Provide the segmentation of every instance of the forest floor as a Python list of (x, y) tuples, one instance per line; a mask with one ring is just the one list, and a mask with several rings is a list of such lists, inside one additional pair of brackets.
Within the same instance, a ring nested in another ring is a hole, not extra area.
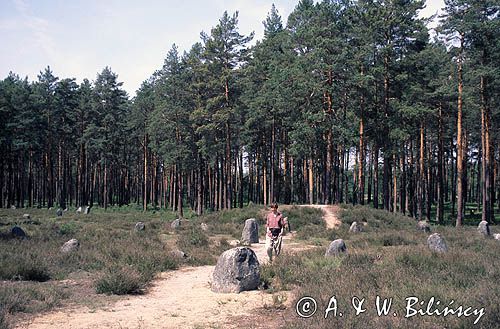
[[(74, 303), (41, 315), (30, 318), (17, 324), (15, 328), (41, 329), (46, 328), (237, 328), (260, 328), (279, 327), (282, 322), (279, 314), (292, 305), (294, 291), (266, 291), (258, 290), (239, 293), (220, 294), (210, 291), (211, 275), (215, 266), (188, 266), (178, 270), (159, 273), (144, 295), (128, 295), (122, 298), (111, 296), (108, 301), (101, 299), (98, 304), (82, 305)], [(297, 239), (293, 231), (284, 237), (284, 257), (316, 247)], [(322, 209), (324, 214), (323, 218), (328, 228), (336, 228), (341, 224), (337, 216), (338, 207), (313, 205), (313, 207)], [(257, 244), (250, 245), (262, 265), (268, 263), (263, 239)], [(69, 282), (75, 284), (79, 282)]]

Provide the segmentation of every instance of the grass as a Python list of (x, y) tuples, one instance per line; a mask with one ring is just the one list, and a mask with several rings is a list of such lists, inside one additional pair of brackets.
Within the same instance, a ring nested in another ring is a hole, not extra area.
[[(469, 318), (445, 317), (377, 317), (374, 305), (376, 295), (393, 298), (393, 309), (403, 312), (406, 297), (416, 296), (422, 300), (434, 297), (447, 305), (452, 299), (457, 304), (476, 307), (485, 307), (486, 314), (474, 328), (495, 328), (500, 322), (500, 270), (500, 242), (480, 237), (472, 225), (457, 229), (451, 226), (438, 226), (431, 222), (432, 232), (438, 232), (446, 239), (450, 252), (440, 255), (431, 253), (426, 246), (427, 233), (416, 230), (414, 219), (366, 207), (342, 205), (341, 218), (342, 224), (338, 230), (327, 230), (321, 218), (322, 210), (304, 207), (288, 206), (279, 208), (289, 220), (299, 239), (318, 247), (294, 256), (284, 254), (272, 264), (261, 266), (262, 286), (272, 293), (293, 289), (296, 293), (292, 305), (302, 296), (313, 296), (323, 310), (333, 294), (345, 312), (343, 317), (325, 319), (320, 313), (308, 319), (301, 319), (295, 313), (294, 307), (285, 310), (284, 328), (366, 328), (367, 322), (373, 328), (470, 328), (474, 319)], [(188, 210), (180, 228), (170, 228), (170, 223), (177, 215), (168, 211), (151, 209), (144, 213), (134, 205), (121, 208), (93, 209), (89, 215), (77, 214), (73, 211), (65, 213), (62, 217), (55, 217), (55, 210), (33, 209), (0, 209), (0, 280), (5, 280), (0, 287), (0, 328), (8, 328), (10, 318), (17, 313), (38, 313), (60, 305), (71, 298), (71, 290), (61, 288), (59, 281), (81, 272), (89, 273), (95, 292), (105, 294), (137, 294), (147, 291), (148, 285), (158, 272), (175, 269), (180, 266), (215, 264), (219, 255), (230, 247), (228, 239), (240, 239), (245, 219), (256, 218), (259, 223), (260, 237), (264, 234), (264, 218), (267, 210), (257, 205), (205, 214), (198, 217)], [(325, 259), (324, 253), (329, 243), (336, 238), (343, 238), (348, 248), (347, 255)], [(367, 311), (355, 317), (350, 302), (353, 295), (366, 299)], [(81, 245), (79, 251), (66, 254), (60, 252), (61, 244), (72, 238), (78, 239)], [(22, 240), (10, 238), (7, 233), (14, 224), (19, 224), (30, 238)], [(362, 233), (349, 234), (349, 226), (354, 221), (367, 224)], [(288, 304), (277, 298), (269, 307), (281, 311)], [(138, 220), (145, 223), (146, 231), (136, 232), (133, 227)], [(172, 252), (179, 249), (188, 255), (181, 259)], [(25, 224), (22, 213), (30, 213), (32, 219)], [(201, 223), (208, 224), (208, 231), (201, 230)], [(493, 225), (492, 231), (499, 232)]]
[[(365, 207), (345, 206), (341, 214), (342, 225), (336, 234), (345, 241), (348, 249), (347, 255), (331, 258), (324, 258), (327, 242), (319, 248), (305, 252), (298, 256), (284, 255), (278, 258), (274, 264), (262, 267), (262, 279), (272, 292), (287, 289), (296, 289), (295, 299), (285, 318), (284, 328), (366, 328), (368, 323), (370, 328), (496, 328), (500, 325), (500, 272), (498, 268), (500, 261), (500, 243), (492, 239), (486, 239), (477, 234), (475, 227), (456, 228), (432, 225), (432, 232), (438, 232), (445, 238), (450, 249), (448, 253), (440, 255), (430, 252), (426, 246), (427, 234), (416, 230), (414, 220), (407, 217)], [(454, 300), (454, 304), (486, 309), (485, 314), (475, 326), (475, 316), (459, 318), (455, 316), (416, 316), (405, 319), (406, 297), (415, 296), (421, 301), (427, 301), (434, 296), (443, 306)], [(308, 319), (299, 318), (295, 311), (295, 304), (302, 296), (313, 296), (318, 303), (318, 314)], [(392, 309), (398, 312), (397, 316), (377, 316), (375, 304), (376, 296), (393, 299)], [(332, 296), (336, 297), (343, 316), (324, 318), (324, 312)], [(366, 312), (356, 316), (351, 305), (352, 296), (366, 299), (365, 304)], [(364, 232), (355, 234), (348, 232), (349, 224), (355, 221), (368, 223)]]
[[(146, 212), (134, 205), (129, 206), (104, 209), (93, 208), (89, 215), (77, 214), (74, 209), (64, 213), (62, 217), (57, 217), (54, 209), (0, 209), (0, 258), (2, 262), (0, 269), (0, 279), (8, 283), (9, 290), (2, 284), (0, 291), (0, 328), (8, 327), (8, 319), (17, 313), (36, 313), (45, 311), (71, 298), (71, 289), (59, 293), (59, 281), (72, 277), (72, 273), (89, 273), (95, 293), (117, 295), (142, 293), (147, 290), (148, 285), (158, 272), (175, 269), (184, 265), (200, 265), (215, 264), (219, 255), (230, 247), (226, 239), (233, 237), (239, 240), (245, 219), (253, 217), (261, 219), (262, 207), (256, 206), (211, 213), (196, 217), (192, 211), (186, 211), (180, 228), (175, 230), (170, 227), (170, 223), (178, 216), (170, 211), (150, 209)], [(71, 238), (79, 239), (80, 247), (78, 251), (65, 254), (60, 252), (60, 247)], [(28, 239), (13, 239), (9, 233), (11, 227), (17, 224), (28, 234)], [(144, 222), (146, 226), (145, 231), (136, 232), (133, 227), (138, 220)], [(181, 250), (189, 256), (183, 260), (172, 252), (177, 249)], [(203, 221), (209, 225), (209, 232), (202, 231), (200, 225)], [(23, 219), (23, 213), (29, 213), (32, 218), (28, 221)], [(223, 237), (214, 238), (217, 234), (223, 234)], [(40, 300), (44, 300), (42, 308)]]
[[(162, 234), (168, 233), (169, 221), (175, 218), (175, 214), (151, 211), (144, 213), (138, 211), (109, 209), (105, 211), (101, 209), (93, 209), (89, 215), (77, 214), (73, 211), (64, 213), (63, 217), (56, 217), (54, 210), (38, 209), (0, 209), (0, 216), (0, 258), (2, 262), (0, 269), (0, 279), (12, 284), (7, 290), (2, 283), (0, 291), (1, 310), (0, 315), (0, 323), (6, 323), (11, 314), (20, 313), (35, 313), (49, 309), (69, 296), (62, 294), (46, 295), (50, 291), (57, 291), (59, 281), (67, 278), (70, 274), (82, 271), (91, 273), (94, 289), (97, 293), (116, 294), (138, 293), (145, 289), (156, 273), (177, 268), (182, 262), (170, 253), (171, 248), (162, 238)], [(72, 238), (80, 240), (80, 250), (66, 254), (59, 251), (62, 244)], [(28, 239), (12, 239), (7, 233), (14, 224), (20, 225), (28, 235)], [(145, 221), (146, 231), (137, 233), (133, 227), (137, 221)], [(22, 213), (30, 213), (31, 221), (25, 224), (22, 218)], [(32, 307), (39, 299), (43, 300), (44, 307)]]

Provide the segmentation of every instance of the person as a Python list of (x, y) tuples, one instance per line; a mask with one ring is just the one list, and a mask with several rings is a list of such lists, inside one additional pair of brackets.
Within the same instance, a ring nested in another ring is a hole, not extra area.
[(271, 206), (271, 211), (267, 214), (266, 219), (266, 239), (265, 246), (267, 253), (270, 262), (272, 262), (273, 255), (273, 251), (275, 252), (277, 257), (280, 254), (282, 246), (282, 237), (285, 228), (288, 224), (288, 218), (283, 216), (278, 210), (278, 204), (274, 202)]

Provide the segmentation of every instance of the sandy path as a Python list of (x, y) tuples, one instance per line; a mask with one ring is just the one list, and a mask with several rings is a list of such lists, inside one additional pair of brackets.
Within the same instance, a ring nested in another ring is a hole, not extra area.
[[(223, 294), (213, 293), (210, 289), (210, 281), (214, 266), (204, 266), (200, 267), (187, 267), (176, 271), (161, 273), (145, 295), (135, 296), (128, 296), (115, 303), (111, 303), (105, 308), (92, 309), (86, 306), (81, 306), (74, 308), (64, 308), (45, 314), (20, 324), (16, 328), (44, 329), (49, 328), (70, 328), (75, 329), (98, 328), (152, 328), (239, 328), (239, 324), (233, 319), (248, 316), (253, 316), (268, 305), (273, 305), (273, 295), (262, 291), (251, 291), (239, 293)], [(312, 206), (323, 209), (327, 227), (335, 227), (340, 224), (335, 214), (336, 209), (331, 206)], [(311, 247), (293, 241), (293, 234), (284, 236), (284, 251), (289, 252), (298, 252)], [(258, 243), (251, 246), (261, 264), (268, 262), (263, 239)], [(291, 292), (279, 292), (287, 295), (287, 305), (292, 302)], [(260, 323), (251, 323), (252, 328), (259, 327)]]
[(329, 229), (334, 229), (338, 228), (341, 224), (341, 222), (338, 218), (337, 214), (339, 213), (340, 209), (338, 206), (334, 205), (300, 205), (303, 206), (317, 208), (322, 210), (324, 214), (323, 217), (326, 223), (326, 227)]

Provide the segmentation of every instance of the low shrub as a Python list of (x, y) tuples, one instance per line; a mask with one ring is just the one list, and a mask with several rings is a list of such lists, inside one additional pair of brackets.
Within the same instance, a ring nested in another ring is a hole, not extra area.
[(145, 284), (149, 281), (149, 277), (143, 277), (143, 275), (133, 268), (129, 266), (124, 266), (120, 268), (113, 268), (106, 271), (95, 283), (97, 293), (121, 295), (139, 293), (145, 288)]
[(0, 286), (0, 314), (3, 309), (5, 319), (8, 313), (14, 313), (18, 312), (29, 313), (36, 313), (48, 310), (56, 306), (60, 305), (62, 300), (69, 297), (68, 293), (53, 284), (46, 283), (42, 284), (30, 282), (13, 282)]

